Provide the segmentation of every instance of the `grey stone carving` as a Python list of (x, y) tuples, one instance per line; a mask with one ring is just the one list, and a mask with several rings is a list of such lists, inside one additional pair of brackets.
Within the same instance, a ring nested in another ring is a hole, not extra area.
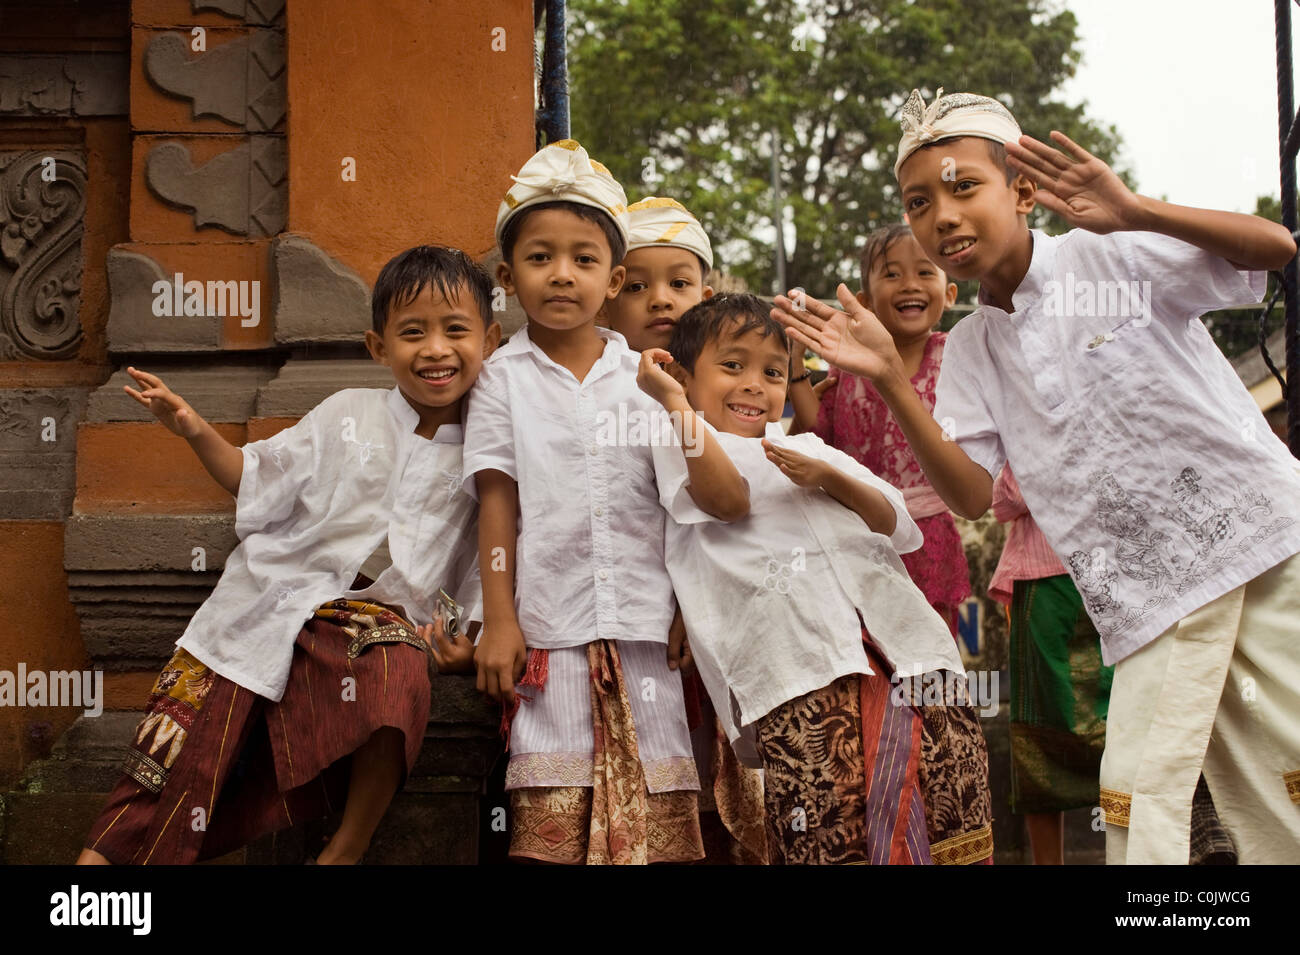
[(107, 268), (111, 300), (107, 331), (109, 350), (113, 352), (163, 351), (209, 351), (220, 349), (222, 318), (210, 316), (156, 316), (152, 307), (155, 300), (154, 284), (159, 281), (171, 284), (174, 277), (165, 274), (156, 261), (145, 255), (115, 246), (107, 255)]
[(69, 151), (0, 152), (0, 360), (61, 359), (73, 356), (83, 339), (78, 310), (82, 271), (81, 242), (84, 224), (86, 173), (83, 157)]
[(147, 47), (144, 63), (147, 76), (162, 92), (192, 101), (193, 117), (214, 116), (253, 132), (271, 131), (285, 116), (287, 99), (284, 36), (276, 30), (255, 30), (248, 35), (197, 54), (191, 54), (189, 38), (175, 32), (156, 36)]
[(354, 271), (333, 258), (302, 236), (280, 235), (272, 243), (273, 266), (276, 277), (275, 340), (282, 344), (305, 342), (360, 342), (366, 329), (371, 327), (368, 285)]
[(0, 492), (0, 520), (63, 520), (70, 512), (75, 489), (75, 462), (77, 426), (86, 406), (89, 388), (6, 389), (0, 392), (0, 470), (5, 476)]
[(287, 151), (284, 139), (278, 136), (257, 135), (195, 168), (186, 145), (173, 141), (160, 143), (150, 151), (146, 160), (146, 181), (151, 191), (162, 200), (192, 212), (196, 227), (215, 225), (235, 235), (258, 237), (275, 235), (284, 228), (287, 216)]
[(125, 53), (66, 53), (57, 55), (0, 54), (0, 116), (95, 116), (126, 115), (128, 111), (129, 61)]
[(246, 23), (263, 26), (281, 23), (286, 0), (191, 0), (191, 9), (197, 13), (204, 10), (215, 10), (232, 17), (243, 19)]

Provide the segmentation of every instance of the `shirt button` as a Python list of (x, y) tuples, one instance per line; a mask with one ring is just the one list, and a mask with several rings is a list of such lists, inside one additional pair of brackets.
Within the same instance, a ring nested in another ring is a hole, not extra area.
[(598, 449), (596, 445), (590, 445), (589, 448), (589, 453), (593, 456), (597, 454)]
[(598, 573), (599, 579), (604, 580), (608, 578), (608, 574), (607, 570), (601, 569)]
[(602, 506), (597, 506), (594, 510), (594, 514), (598, 517), (603, 516), (604, 510)]

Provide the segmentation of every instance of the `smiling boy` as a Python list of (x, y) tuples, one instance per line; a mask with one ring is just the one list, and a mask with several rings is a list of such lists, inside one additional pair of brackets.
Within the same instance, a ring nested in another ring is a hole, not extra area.
[[(294, 425), (269, 438), (234, 447), (157, 376), (129, 367), (138, 389), (123, 390), (189, 444), (214, 479), (235, 498), (234, 528), (240, 542), (227, 558), (221, 578), (178, 640), (178, 649), (158, 679), (128, 753), (126, 770), (92, 829), (79, 863), (189, 863), (223, 854), (273, 831), (344, 808), (341, 824), (317, 859), (321, 864), (357, 863), (420, 750), (428, 719), (430, 686), (425, 657), (431, 647), (440, 669), (461, 669), (473, 655), (468, 636), (433, 633), (439, 589), (455, 593), (470, 619), (480, 620), (474, 541), (475, 502), (460, 490), (463, 400), (501, 334), (490, 307), (490, 279), (460, 250), (423, 246), (404, 251), (381, 270), (372, 295), (372, 327), (364, 336), (373, 358), (391, 370), (396, 386), (390, 389), (344, 389), (329, 396)], [(358, 573), (387, 543), (390, 564), (372, 581)]]
[[(1263, 270), (1282, 268), (1297, 252), (1286, 229), (1255, 216), (1182, 207), (1136, 195), (1102, 162), (1056, 131), (1051, 136), (1063, 152), (1022, 134), (1010, 112), (994, 99), (967, 93), (941, 96), (927, 108), (915, 90), (904, 108), (896, 171), (906, 213), (919, 243), (952, 278), (980, 280), (980, 307), (952, 329), (932, 419), (907, 387), (891, 339), (875, 317), (839, 287), (847, 315), (810, 301), (806, 313), (779, 297), (778, 314), (794, 336), (835, 363), (872, 378), (898, 418), (934, 487), (956, 513), (975, 519), (989, 507), (993, 478), (1004, 463), (1012, 464), (1029, 508), (1078, 587), (1102, 640), (1104, 663), (1116, 663), (1101, 780), (1109, 862), (1187, 863), (1195, 798), (1198, 819), (1218, 813), (1244, 862), (1285, 862), (1300, 858), (1300, 653), (1295, 640), (1300, 599), (1300, 467), (1275, 434), (1198, 317), (1207, 310), (1259, 302), (1265, 287)], [(1056, 237), (1028, 229), (1026, 217), (1038, 202), (1078, 228)], [(1074, 302), (1060, 301), (1066, 288), (1077, 290)]]

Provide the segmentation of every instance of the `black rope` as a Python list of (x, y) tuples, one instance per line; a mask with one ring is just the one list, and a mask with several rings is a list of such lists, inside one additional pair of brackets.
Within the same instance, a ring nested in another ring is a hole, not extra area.
[(1284, 402), (1288, 396), (1287, 381), (1272, 360), (1266, 345), (1268, 322), (1277, 299), (1285, 287), (1280, 273), (1273, 272), (1275, 279), (1275, 286), (1260, 316), (1258, 328), (1258, 343), (1261, 354), (1266, 366), (1273, 376), (1279, 382)]

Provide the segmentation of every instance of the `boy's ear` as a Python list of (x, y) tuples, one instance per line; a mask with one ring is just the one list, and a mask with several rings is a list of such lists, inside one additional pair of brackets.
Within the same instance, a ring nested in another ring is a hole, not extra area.
[(386, 366), (389, 364), (383, 339), (381, 336), (372, 330), (366, 330), (365, 335), (365, 344), (372, 358), (377, 362)]
[(958, 293), (958, 288), (956, 284), (950, 282), (945, 292), (945, 308), (950, 308), (955, 304)]
[(502, 333), (502, 327), (499, 321), (492, 320), (486, 330), (483, 353), (484, 360), (491, 355), (499, 345)]
[(507, 295), (514, 295), (515, 291), (513, 281), (512, 271), (508, 263), (504, 261), (499, 262), (495, 270), (497, 282), (504, 290)]
[(606, 299), (611, 300), (617, 297), (626, 278), (626, 268), (620, 264), (614, 267), (610, 274), (610, 280), (606, 295)]
[(714, 289), (710, 286), (706, 284), (703, 289), (702, 294), (702, 300), (710, 299), (715, 293)]
[(674, 361), (666, 365), (666, 369), (671, 376), (686, 388), (690, 374), (683, 366)]
[(1023, 174), (1018, 174), (1010, 185), (1016, 194), (1016, 210), (1018, 214), (1027, 216), (1036, 206), (1034, 196), (1037, 190), (1036, 183)]
[(869, 311), (875, 311), (872, 307), (870, 298), (866, 290), (864, 289), (855, 294), (856, 299), (863, 307)]

